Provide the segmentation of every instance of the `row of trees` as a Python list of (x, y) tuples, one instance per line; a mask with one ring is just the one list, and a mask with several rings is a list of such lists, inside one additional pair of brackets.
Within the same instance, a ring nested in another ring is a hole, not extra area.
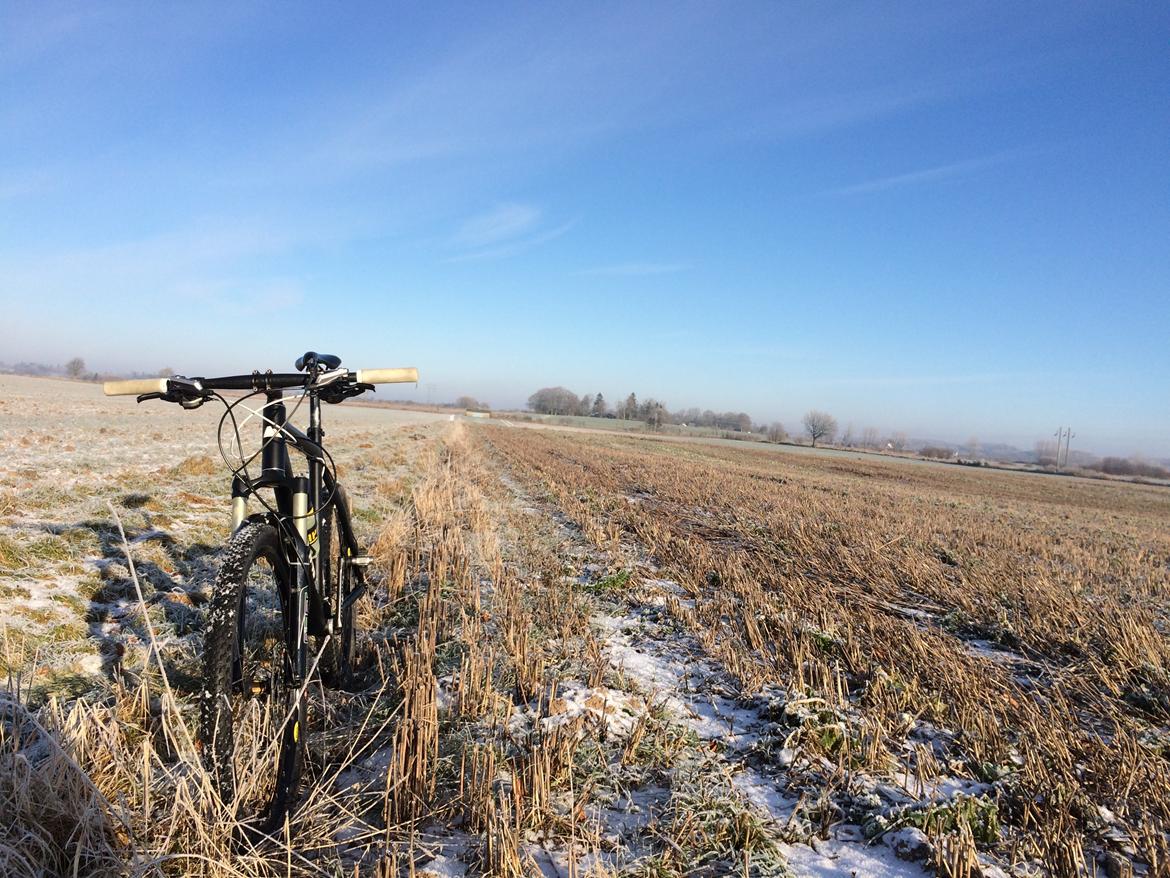
[[(766, 434), (770, 440), (778, 442), (787, 440), (788, 435), (782, 424), (777, 422), (767, 426), (754, 424), (749, 413), (728, 411), (720, 413), (695, 407), (669, 412), (665, 404), (653, 398), (639, 401), (635, 393), (631, 393), (611, 410), (601, 393), (579, 396), (566, 388), (559, 386), (539, 389), (528, 398), (528, 408), (541, 414), (599, 417), (613, 417), (630, 420), (642, 420), (655, 429), (667, 423), (695, 427), (706, 427), (733, 432)], [(803, 419), (804, 430), (814, 446), (819, 442), (832, 442), (838, 430), (837, 422), (830, 414), (812, 409)]]
[(1089, 468), (1108, 474), (1126, 476), (1138, 476), (1163, 479), (1170, 478), (1170, 471), (1165, 467), (1132, 458), (1107, 457), (1098, 463), (1089, 465)]
[(578, 396), (566, 388), (559, 386), (539, 389), (528, 398), (528, 408), (542, 414), (593, 417), (608, 417), (629, 420), (640, 420), (655, 428), (668, 423), (683, 425), (709, 427), (733, 431), (751, 432), (753, 428), (751, 416), (744, 412), (726, 412), (722, 413), (694, 408), (670, 412), (664, 403), (654, 398), (639, 400), (636, 393), (631, 393), (611, 408), (601, 393)]
[[(738, 433), (753, 433), (765, 435), (769, 441), (784, 442), (790, 439), (782, 423), (756, 424), (747, 412), (717, 412), (693, 407), (670, 412), (665, 404), (653, 398), (640, 401), (634, 392), (611, 408), (601, 393), (578, 396), (566, 388), (559, 386), (539, 389), (528, 398), (528, 409), (541, 414), (604, 417), (643, 421), (655, 429), (667, 424), (709, 428)], [(838, 439), (839, 429), (838, 422), (830, 413), (811, 409), (802, 419), (803, 433), (814, 447), (820, 444), (836, 444), (855, 448), (905, 450), (907, 446), (907, 434), (898, 432), (884, 437), (876, 428), (868, 427), (858, 434), (850, 424)]]
[[(755, 424), (747, 412), (702, 410), (696, 407), (669, 412), (665, 404), (653, 398), (640, 401), (634, 392), (611, 408), (601, 393), (578, 396), (567, 388), (558, 386), (539, 389), (528, 398), (528, 409), (541, 414), (604, 417), (643, 421), (656, 430), (664, 424), (711, 428), (731, 432), (765, 434), (770, 441), (783, 442), (790, 438), (782, 423), (776, 422), (769, 425)], [(812, 445), (832, 443), (838, 434), (838, 424), (833, 416), (823, 411), (811, 410), (802, 418), (802, 426)], [(856, 441), (850, 426), (843, 438), (843, 445), (877, 448), (895, 441), (881, 442), (877, 430), (870, 428)], [(900, 450), (905, 444), (905, 436), (900, 436), (895, 446)]]
[[(165, 367), (152, 374), (134, 373), (129, 376), (92, 372), (88, 370), (85, 360), (80, 357), (74, 357), (67, 362), (63, 368), (64, 374), (73, 379), (94, 381), (107, 380), (112, 378), (131, 377), (169, 377), (175, 375), (175, 370), (169, 367)], [(48, 375), (56, 371), (59, 375), (60, 369), (56, 367), (46, 367)]]

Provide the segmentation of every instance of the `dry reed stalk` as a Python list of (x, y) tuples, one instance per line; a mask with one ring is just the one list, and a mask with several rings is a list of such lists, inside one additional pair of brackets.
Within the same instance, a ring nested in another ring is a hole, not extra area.
[(521, 830), (518, 820), (517, 809), (512, 797), (505, 792), (500, 792), (492, 803), (487, 816), (487, 824), (481, 836), (481, 870), (485, 878), (521, 878), (538, 872), (534, 862), (521, 850)]
[[(393, 757), (387, 772), (385, 818), (388, 827), (414, 821), (426, 814), (435, 792), (435, 763), (438, 753), (438, 734), (437, 683), (434, 673), (435, 647), (433, 638), (423, 636), (409, 645), (395, 664), (395, 671), (402, 697), (402, 707), (398, 725), (394, 732), (392, 748)], [(427, 627), (420, 613), (420, 628)]]

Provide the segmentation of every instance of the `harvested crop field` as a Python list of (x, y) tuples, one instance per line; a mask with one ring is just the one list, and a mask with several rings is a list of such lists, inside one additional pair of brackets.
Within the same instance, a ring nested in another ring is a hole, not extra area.
[(310, 759), (301, 802), (281, 838), (240, 848), (230, 812), (214, 799), (191, 741), (204, 607), (228, 526), (226, 479), (213, 442), (217, 413), (102, 399), (93, 385), (1, 377), (0, 581), (8, 687), (0, 729), (0, 872), (16, 875), (834, 875), (1170, 875), (1170, 645), (1167, 640), (1170, 492), (1162, 488), (471, 423), (343, 405), (327, 409), (326, 431), (373, 555), (376, 589), (359, 604), (361, 685), (349, 693), (311, 687)]

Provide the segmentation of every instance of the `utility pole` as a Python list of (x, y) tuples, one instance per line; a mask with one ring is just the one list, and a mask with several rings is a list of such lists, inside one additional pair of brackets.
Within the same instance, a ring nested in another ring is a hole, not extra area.
[[(1071, 438), (1075, 438), (1076, 434), (1072, 432), (1071, 427), (1066, 428), (1061, 426), (1054, 435), (1057, 439), (1056, 456), (1056, 465), (1059, 469), (1062, 465), (1068, 466), (1069, 448)], [(1062, 444), (1063, 446), (1063, 464), (1062, 461)]]

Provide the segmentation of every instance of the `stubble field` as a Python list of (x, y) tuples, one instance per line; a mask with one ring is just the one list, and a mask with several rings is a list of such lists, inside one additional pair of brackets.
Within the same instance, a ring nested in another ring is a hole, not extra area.
[(229, 810), (214, 800), (190, 739), (204, 608), (227, 530), (226, 479), (214, 445), (215, 414), (105, 400), (88, 385), (3, 377), (0, 431), (6, 452), (0, 473), (0, 580), (8, 693), (0, 703), (0, 871), (15, 875), (620, 875), (1167, 874), (1170, 813), (1169, 491), (1157, 488), (498, 426), (342, 406), (326, 410), (328, 437), (375, 559), (375, 590), (360, 604), (362, 685), (348, 693), (312, 687), (310, 758), (302, 802), (282, 838), (241, 850)]

